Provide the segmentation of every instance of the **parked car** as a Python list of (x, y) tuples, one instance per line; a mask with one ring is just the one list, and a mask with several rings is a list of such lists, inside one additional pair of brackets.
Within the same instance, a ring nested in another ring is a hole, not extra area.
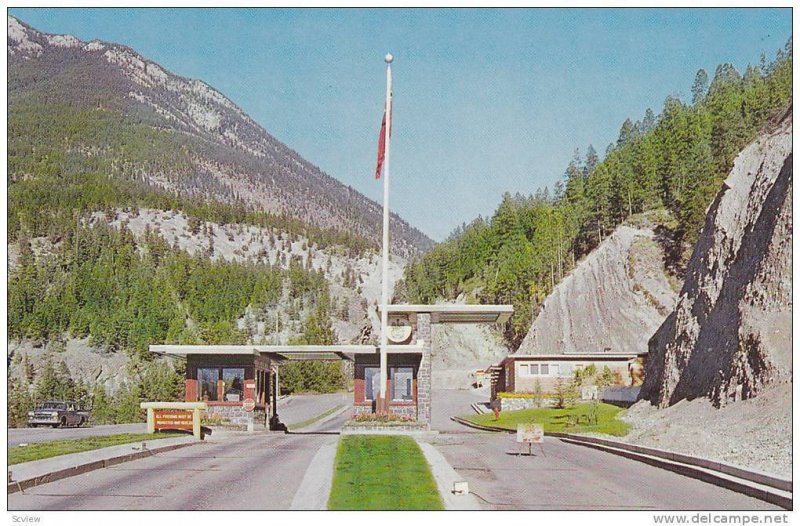
[(89, 421), (89, 412), (81, 410), (76, 402), (72, 401), (46, 401), (41, 404), (33, 411), (28, 412), (28, 423), (29, 427), (48, 426), (57, 427), (75, 426), (79, 427)]

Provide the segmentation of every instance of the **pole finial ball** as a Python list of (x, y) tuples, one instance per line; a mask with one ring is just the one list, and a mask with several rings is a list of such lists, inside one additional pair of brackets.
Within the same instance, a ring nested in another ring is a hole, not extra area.
[(391, 53), (387, 53), (385, 56), (385, 62), (388, 64), (392, 63), (394, 58), (392, 54)]

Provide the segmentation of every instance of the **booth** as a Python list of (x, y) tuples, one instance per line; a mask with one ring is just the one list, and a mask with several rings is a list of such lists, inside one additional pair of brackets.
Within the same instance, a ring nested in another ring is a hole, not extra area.
[(150, 351), (156, 354), (184, 359), (186, 363), (185, 390), (185, 402), (202, 402), (204, 406), (202, 421), (204, 425), (244, 430), (275, 429), (285, 429), (280, 422), (277, 408), (280, 380), (280, 364), (290, 360), (353, 360), (353, 355), (360, 353), (375, 353), (375, 347), (354, 345), (320, 346), (307, 345), (293, 346), (267, 345), (150, 345)]
[(348, 360), (354, 362), (354, 410), (355, 414), (374, 413), (393, 413), (424, 424), (430, 424), (431, 410), (431, 381), (432, 325), (444, 323), (505, 323), (514, 311), (511, 305), (389, 305), (388, 313), (389, 325), (386, 353), (386, 400), (380, 400), (381, 358), (380, 346), (367, 345), (151, 345), (150, 352), (186, 359), (185, 402), (203, 402), (206, 406), (203, 417), (203, 424), (251, 430), (264, 429), (285, 429), (280, 422), (277, 409), (280, 380), (280, 364), (289, 360)]
[(407, 304), (392, 305), (388, 307), (388, 339), (386, 367), (386, 401), (379, 400), (380, 386), (380, 352), (355, 355), (354, 409), (356, 414), (386, 412), (408, 417), (429, 425), (431, 417), (431, 385), (432, 325), (454, 323), (474, 323), (501, 324), (506, 322), (513, 313), (513, 305), (475, 305), (453, 304), (431, 305)]

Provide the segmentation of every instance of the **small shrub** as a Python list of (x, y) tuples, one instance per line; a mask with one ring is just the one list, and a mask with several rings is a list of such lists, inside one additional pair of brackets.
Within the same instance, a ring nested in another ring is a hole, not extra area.
[(555, 400), (555, 407), (561, 409), (573, 406), (577, 398), (577, 392), (571, 382), (565, 382), (563, 378), (559, 377), (556, 381), (553, 396)]
[(524, 392), (500, 392), (496, 394), (498, 398), (517, 399), (528, 399), (534, 397), (534, 393)]
[(543, 392), (540, 380), (537, 378), (534, 383), (534, 387), (532, 393), (535, 407), (539, 408), (543, 405), (544, 392)]

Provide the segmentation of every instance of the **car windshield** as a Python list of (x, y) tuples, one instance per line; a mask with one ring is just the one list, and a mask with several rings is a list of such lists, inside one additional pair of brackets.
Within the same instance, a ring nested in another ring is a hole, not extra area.
[(63, 410), (65, 408), (65, 404), (61, 403), (53, 402), (46, 402), (42, 404), (41, 409), (59, 410), (59, 409)]

